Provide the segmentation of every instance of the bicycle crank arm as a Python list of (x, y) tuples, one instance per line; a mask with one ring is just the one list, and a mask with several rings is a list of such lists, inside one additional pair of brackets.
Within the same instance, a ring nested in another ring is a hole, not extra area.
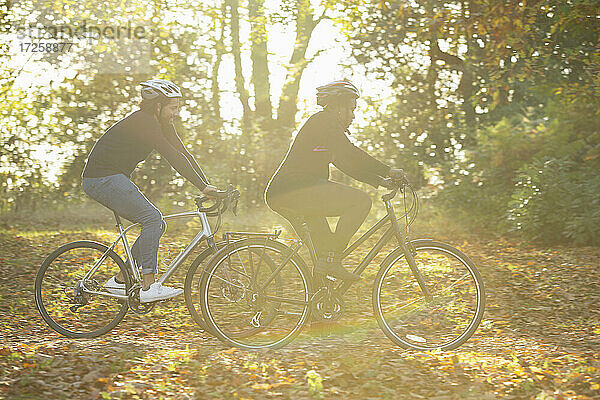
[(87, 304), (78, 304), (74, 305), (70, 307), (69, 306), (70, 311), (74, 313), (78, 311), (78, 309), (86, 305)]

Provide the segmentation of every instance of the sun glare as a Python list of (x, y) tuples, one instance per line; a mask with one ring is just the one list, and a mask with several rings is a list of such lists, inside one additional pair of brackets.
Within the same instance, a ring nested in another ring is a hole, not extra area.
[[(316, 104), (315, 91), (316, 87), (331, 81), (345, 78), (353, 81), (359, 88), (364, 96), (376, 99), (383, 104), (388, 104), (393, 95), (385, 81), (376, 79), (366, 73), (364, 67), (352, 63), (350, 45), (338, 26), (331, 20), (325, 19), (315, 28), (305, 57), (311, 61), (303, 72), (298, 95), (298, 110), (296, 121), (298, 126), (310, 114), (320, 109)], [(11, 62), (14, 66), (22, 70), (15, 84), (15, 88), (28, 92), (34, 93), (40, 90), (55, 90), (65, 78), (72, 78), (82, 67), (64, 59), (59, 66), (51, 59), (47, 62), (40, 54), (19, 52), (12, 48)], [(272, 104), (276, 109), (286, 77), (288, 64), (292, 53), (295, 39), (294, 24), (268, 24), (268, 55)], [(236, 122), (241, 118), (242, 108), (237, 95), (235, 85), (234, 63), (231, 54), (225, 54), (219, 72), (219, 84), (221, 91), (222, 116), (234, 130)], [(60, 149), (55, 149), (50, 145), (40, 146), (35, 153), (42, 165), (47, 165), (50, 181), (54, 181), (63, 163), (64, 157), (59, 157)], [(240, 34), (242, 38), (242, 57), (243, 69), (246, 74), (251, 70), (250, 48), (248, 44), (249, 30), (249, 23), (242, 18), (240, 26)], [(359, 100), (353, 130), (368, 125), (373, 113), (366, 110), (366, 103)], [(280, 8), (280, 2), (272, 0), (266, 2), (267, 13), (274, 12)], [(177, 20), (183, 23), (194, 18), (190, 10), (188, 16), (178, 12)], [(312, 5), (319, 13), (320, 3), (316, 2)], [(250, 82), (246, 81), (246, 87), (252, 95)], [(174, 80), (185, 88), (185, 82), (179, 82), (175, 76)], [(18, 42), (14, 36), (11, 41), (16, 47)]]

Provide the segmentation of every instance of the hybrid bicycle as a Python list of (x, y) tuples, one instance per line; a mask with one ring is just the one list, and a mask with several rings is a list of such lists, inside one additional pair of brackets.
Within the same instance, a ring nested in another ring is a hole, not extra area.
[[(139, 294), (142, 279), (127, 240), (126, 233), (140, 224), (133, 224), (124, 229), (120, 216), (114, 213), (119, 234), (116, 240), (109, 246), (95, 241), (81, 240), (62, 245), (46, 257), (37, 273), (34, 290), (36, 306), (45, 322), (58, 333), (71, 338), (93, 338), (103, 335), (117, 326), (129, 310), (137, 314), (145, 314), (151, 311), (158, 302), (140, 303)], [(202, 228), (186, 247), (172, 260), (167, 270), (157, 281), (162, 284), (168, 281), (201, 242), (206, 241), (208, 246), (193, 261), (186, 275), (184, 286), (184, 295), (187, 308), (193, 319), (202, 329), (206, 329), (203, 319), (194, 306), (193, 296), (197, 296), (198, 284), (205, 260), (223, 246), (226, 242), (215, 241), (214, 234), (220, 227), (221, 214), (231, 208), (234, 213), (240, 193), (230, 185), (226, 191), (219, 191), (214, 205), (205, 208), (204, 203), (211, 199), (204, 197), (195, 197), (197, 210), (163, 216), (164, 221), (182, 218), (199, 218)], [(123, 273), (126, 288), (123, 294), (116, 293), (103, 286), (107, 280), (116, 275), (119, 271)], [(115, 248), (121, 240), (126, 257), (126, 262), (115, 252)], [(218, 217), (214, 231), (210, 226), (208, 217)]]
[[(386, 179), (381, 183), (391, 191), (382, 196), (387, 212), (385, 216), (346, 249), (342, 254), (342, 259), (347, 257), (376, 232), (383, 230), (383, 234), (354, 270), (360, 276), (386, 244), (395, 241), (396, 246), (381, 263), (372, 288), (372, 305), (374, 314), (380, 327), (388, 338), (403, 348), (421, 350), (441, 349), (448, 350), (454, 349), (466, 342), (476, 330), (483, 316), (485, 305), (485, 290), (481, 276), (474, 263), (464, 253), (448, 244), (428, 239), (411, 240), (408, 230), (418, 214), (419, 198), (408, 182)], [(302, 246), (307, 245), (313, 267), (317, 259), (312, 240), (305, 223), (299, 216), (297, 221), (302, 227), (299, 238), (291, 248), (273, 236), (245, 238), (226, 245), (212, 258), (205, 268), (200, 284), (200, 303), (203, 316), (210, 332), (227, 344), (243, 349), (280, 348), (296, 338), (311, 317), (323, 320), (338, 320), (346, 309), (343, 297), (352, 284), (332, 277), (313, 274), (298, 252)], [(397, 216), (392, 201), (399, 192), (403, 194), (404, 214)]]

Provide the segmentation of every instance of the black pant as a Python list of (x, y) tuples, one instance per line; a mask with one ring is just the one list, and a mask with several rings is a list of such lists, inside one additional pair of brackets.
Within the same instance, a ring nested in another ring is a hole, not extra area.
[[(281, 192), (274, 187), (267, 189), (266, 200), (270, 208), (288, 220), (299, 235), (301, 231), (298, 225), (302, 219), (307, 223), (317, 254), (323, 255), (330, 251), (340, 252), (344, 250), (352, 237), (366, 218), (370, 210), (372, 202), (367, 194), (357, 189), (331, 181), (323, 181), (323, 183), (297, 189)], [(331, 232), (326, 217), (340, 217), (335, 232)]]

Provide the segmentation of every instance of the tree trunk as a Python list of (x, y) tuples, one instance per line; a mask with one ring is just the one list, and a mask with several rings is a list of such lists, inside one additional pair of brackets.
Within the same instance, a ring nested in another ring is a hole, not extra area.
[(255, 100), (255, 108), (256, 116), (262, 119), (263, 124), (269, 125), (272, 120), (272, 106), (270, 98), (270, 91), (269, 72), (267, 54), (267, 41), (266, 20), (264, 12), (264, 0), (249, 0), (249, 16), (251, 27), (251, 48), (252, 70), (252, 83), (254, 88)]
[[(221, 17), (220, 24), (221, 32), (215, 44), (215, 52), (216, 52), (212, 68), (211, 79), (211, 106), (215, 119), (219, 128), (222, 124), (221, 110), (220, 103), (220, 92), (218, 78), (219, 70), (222, 59), (222, 55), (225, 53), (224, 42), (226, 18), (226, 5), (224, 2), (221, 11)], [(216, 31), (218, 23), (216, 18), (215, 21), (215, 29)]]
[(249, 105), (249, 94), (245, 87), (245, 81), (242, 69), (241, 56), (240, 36), (239, 31), (239, 14), (238, 10), (239, 4), (239, 0), (227, 0), (230, 7), (231, 19), (232, 52), (234, 57), (235, 76), (236, 88), (243, 108), (242, 125), (242, 132), (246, 134), (250, 125), (251, 115), (252, 111)]
[(279, 123), (282, 127), (290, 128), (295, 125), (295, 115), (297, 111), (297, 97), (301, 76), (308, 63), (305, 56), (313, 30), (324, 17), (324, 13), (321, 17), (314, 19), (310, 5), (310, 0), (297, 0), (296, 29), (296, 37), (294, 50), (289, 63), (288, 71), (281, 96), (279, 104), (277, 119)]

